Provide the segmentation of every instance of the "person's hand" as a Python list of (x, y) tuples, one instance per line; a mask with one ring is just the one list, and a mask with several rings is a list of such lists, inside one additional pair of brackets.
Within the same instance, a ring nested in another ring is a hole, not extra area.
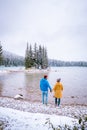
[(50, 89), (50, 92), (52, 92), (52, 89)]

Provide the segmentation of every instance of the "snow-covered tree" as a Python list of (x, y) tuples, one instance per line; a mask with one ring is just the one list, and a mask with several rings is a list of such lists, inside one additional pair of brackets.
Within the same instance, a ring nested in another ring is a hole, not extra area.
[(27, 42), (27, 46), (25, 54), (25, 67), (26, 69), (31, 67), (30, 64), (30, 57), (29, 50), (29, 46)]
[(3, 54), (2, 56), (3, 51), (1, 43), (1, 40), (0, 43), (0, 65), (2, 65), (3, 59)]
[(34, 49), (33, 56), (34, 66), (37, 67), (38, 59), (38, 52), (37, 43), (34, 44)]
[(33, 50), (31, 44), (29, 47), (27, 42), (27, 47), (25, 57), (25, 67), (27, 68), (34, 67), (32, 66), (39, 68), (47, 68), (48, 66), (48, 60), (46, 47), (45, 49), (43, 45), (43, 48), (40, 44), (38, 48), (36, 43), (34, 44), (34, 48)]
[(48, 66), (48, 60), (47, 49), (45, 47), (44, 52), (44, 67), (47, 68)]
[(43, 45), (42, 52), (42, 68), (47, 68), (48, 66), (48, 59), (46, 47), (45, 49)]

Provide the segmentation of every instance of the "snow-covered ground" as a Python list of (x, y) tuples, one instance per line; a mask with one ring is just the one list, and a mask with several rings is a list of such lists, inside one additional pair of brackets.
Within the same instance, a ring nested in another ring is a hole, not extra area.
[[(48, 122), (50, 121), (53, 125), (53, 126), (57, 127), (58, 125), (62, 125), (61, 126), (66, 124), (70, 126), (73, 126), (73, 124), (77, 123), (77, 118), (75, 117), (78, 117), (82, 115), (87, 115), (87, 106), (67, 106), (55, 107), (54, 104), (48, 104), (48, 106), (46, 106), (39, 102), (32, 102), (24, 100), (16, 100), (12, 98), (2, 97), (0, 97), (0, 122), (4, 122), (4, 130), (40, 130), (48, 130), (49, 126), (49, 123), (46, 124), (47, 120)], [(51, 127), (50, 130), (52, 130)]]
[(57, 125), (61, 125), (61, 126), (65, 124), (71, 125), (72, 126), (75, 121), (73, 118), (70, 118), (65, 116), (61, 116), (51, 115), (38, 113), (22, 112), (24, 111), (15, 110), (10, 108), (6, 108), (0, 107), (0, 120), (2, 119), (4, 122), (4, 119), (7, 127), (6, 126), (5, 130), (48, 130), (49, 126), (49, 124), (46, 124), (47, 120), (50, 119), (50, 122), (56, 127)]

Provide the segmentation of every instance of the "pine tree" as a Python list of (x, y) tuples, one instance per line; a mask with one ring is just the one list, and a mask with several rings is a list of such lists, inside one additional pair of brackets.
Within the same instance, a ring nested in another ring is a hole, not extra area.
[(30, 43), (29, 50), (30, 62), (30, 67), (34, 66), (33, 53), (32, 47)]
[(44, 70), (45, 66), (45, 49), (43, 45), (42, 52), (42, 67)]
[(0, 65), (2, 65), (3, 59), (2, 53), (3, 53), (1, 42), (0, 40)]
[(42, 49), (41, 45), (39, 45), (38, 56), (38, 62), (39, 68), (42, 68)]
[(38, 52), (37, 43), (35, 43), (34, 46), (33, 58), (34, 64), (35, 67), (38, 68)]
[(28, 44), (27, 42), (27, 46), (25, 54), (25, 67), (26, 69), (31, 67), (30, 64), (30, 57)]
[(47, 68), (48, 66), (48, 58), (47, 53), (47, 49), (45, 47), (44, 58), (44, 67)]
[(32, 68), (30, 67), (34, 66), (34, 64), (33, 53), (31, 43), (29, 46), (27, 42), (27, 47), (25, 55), (25, 68), (27, 69), (28, 68)]
[(27, 42), (27, 47), (25, 57), (25, 66), (26, 68), (35, 67), (43, 69), (48, 67), (48, 60), (46, 47), (45, 49), (43, 45), (43, 48), (40, 44), (38, 48), (37, 49), (37, 45), (35, 42), (34, 47), (33, 51), (32, 48), (31, 43), (29, 47)]

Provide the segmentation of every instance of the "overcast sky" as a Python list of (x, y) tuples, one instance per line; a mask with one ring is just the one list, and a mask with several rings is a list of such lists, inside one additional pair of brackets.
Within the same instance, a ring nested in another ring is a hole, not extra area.
[(25, 55), (25, 51), (27, 44), (27, 42), (33, 46), (35, 42), (39, 45), (44, 45), (47, 49), (48, 53), (48, 57), (52, 59), (65, 60), (72, 60), (76, 61), (80, 60), (87, 61), (87, 0), (0, 0), (0, 40), (2, 44), (3, 48), (3, 49), (23, 56)]

